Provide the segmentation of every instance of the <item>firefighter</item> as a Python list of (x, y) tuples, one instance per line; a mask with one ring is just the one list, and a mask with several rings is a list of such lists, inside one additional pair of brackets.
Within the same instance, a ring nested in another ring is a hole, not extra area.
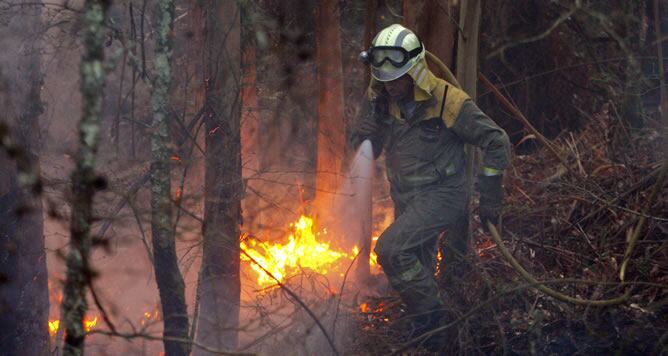
[(351, 136), (351, 143), (355, 148), (366, 139), (371, 140), (376, 159), (384, 151), (391, 196), (395, 209), (395, 220), (379, 237), (375, 251), (391, 286), (399, 293), (420, 334), (444, 323), (443, 304), (434, 275), (439, 235), (444, 231), (448, 243), (444, 257), (448, 265), (458, 256), (465, 254), (467, 249), (468, 209), (465, 144), (477, 146), (483, 150), (483, 164), (478, 180), (480, 195), (480, 218), (484, 227), (488, 221), (497, 224), (503, 199), (502, 172), (509, 165), (510, 146), (507, 134), (478, 108), (465, 92), (433, 74), (427, 66), (424, 46), (414, 33), (400, 25), (394, 24), (384, 29), (374, 38), (371, 48), (360, 55), (370, 66), (372, 77), (367, 92), (367, 105)]

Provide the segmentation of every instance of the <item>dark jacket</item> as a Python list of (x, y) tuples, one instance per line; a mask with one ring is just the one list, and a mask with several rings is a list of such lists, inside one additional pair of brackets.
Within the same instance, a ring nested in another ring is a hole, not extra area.
[(462, 91), (441, 79), (437, 79), (436, 86), (426, 100), (411, 100), (401, 103), (389, 99), (387, 95), (379, 95), (368, 102), (358, 127), (352, 136), (353, 144), (357, 145), (367, 138), (371, 139), (377, 157), (383, 149), (386, 154), (386, 162), (389, 180), (393, 191), (399, 192), (418, 189), (421, 187), (438, 183), (453, 187), (462, 187), (465, 180), (466, 165), (464, 147), (467, 143), (481, 148), (483, 152), (483, 167), (501, 171), (510, 165), (510, 145), (508, 137), (504, 130), (482, 112), (470, 98)]

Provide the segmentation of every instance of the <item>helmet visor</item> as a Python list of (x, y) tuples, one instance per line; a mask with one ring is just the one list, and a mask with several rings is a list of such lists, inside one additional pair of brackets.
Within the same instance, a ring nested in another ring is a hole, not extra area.
[(402, 67), (412, 59), (417, 56), (422, 52), (423, 48), (421, 42), (419, 47), (409, 51), (402, 47), (388, 46), (375, 46), (370, 48), (369, 55), (371, 64), (375, 67), (381, 67), (386, 62), (391, 63), (394, 67), (398, 68)]
[(370, 56), (371, 64), (376, 67), (381, 67), (387, 60), (394, 66), (398, 68), (403, 66), (410, 59), (404, 49), (399, 47), (375, 47), (371, 49)]

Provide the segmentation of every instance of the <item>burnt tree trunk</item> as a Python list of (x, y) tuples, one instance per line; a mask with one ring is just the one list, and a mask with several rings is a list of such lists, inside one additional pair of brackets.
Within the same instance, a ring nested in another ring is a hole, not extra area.
[[(205, 200), (202, 267), (199, 285), (200, 306), (196, 338), (199, 344), (218, 349), (230, 349), (237, 347), (239, 316), (240, 282), (240, 258), (239, 239), (240, 235), (242, 186), (241, 173), (240, 121), (241, 112), (240, 77), (241, 73), (240, 32), (240, 11), (237, 2), (208, 0), (201, 3), (205, 16), (204, 42), (205, 92), (206, 157), (205, 162)], [(209, 355), (204, 350), (195, 349), (195, 355)]]
[(343, 92), (339, 0), (321, 0), (317, 9), (316, 30), (316, 59), (319, 88), (316, 173), (316, 191), (317, 205), (321, 210), (329, 208), (334, 194), (339, 186), (341, 166), (345, 148), (344, 98)]
[(22, 10), (18, 16), (13, 16), (5, 28), (10, 32), (0, 31), (4, 48), (17, 47), (11, 43), (18, 40), (11, 33), (23, 33), (27, 38), (20, 38), (22, 49), (19, 53), (12, 51), (0, 56), (0, 68), (16, 69), (15, 73), (0, 71), (0, 109), (11, 122), (6, 123), (11, 132), (5, 132), (6, 138), (0, 140), (11, 155), (0, 154), (0, 215), (0, 350), (6, 354), (42, 355), (48, 353), (49, 337), (47, 327), (49, 306), (48, 291), (48, 279), (44, 246), (42, 203), (39, 194), (39, 117), (43, 110), (40, 92), (42, 81), (40, 50), (41, 42), (32, 38), (41, 31), (40, 9), (35, 7)]
[(67, 258), (67, 274), (62, 305), (64, 329), (66, 333), (63, 355), (82, 355), (84, 350), (85, 333), (83, 325), (83, 321), (87, 308), (86, 292), (92, 273), (88, 260), (92, 243), (91, 234), (93, 196), (97, 179), (94, 169), (100, 135), (103, 104), (103, 94), (105, 75), (103, 65), (105, 36), (104, 25), (109, 2), (101, 0), (90, 0), (85, 3), (84, 26), (86, 30), (84, 36), (84, 52), (80, 67), (80, 75), (82, 102), (82, 117), (79, 127), (80, 146), (77, 155), (75, 170), (72, 174), (72, 206), (70, 230), (70, 249)]
[(179, 269), (176, 252), (174, 231), (172, 226), (171, 179), (170, 149), (171, 143), (169, 125), (169, 92), (172, 75), (171, 65), (174, 12), (174, 0), (158, 0), (155, 5), (155, 69), (152, 98), (153, 114), (151, 146), (152, 153), (151, 170), (151, 224), (154, 267), (164, 321), (164, 346), (166, 355), (187, 355), (189, 351), (188, 343), (166, 338), (176, 338), (188, 341), (188, 319), (185, 298), (185, 290), (183, 278)]

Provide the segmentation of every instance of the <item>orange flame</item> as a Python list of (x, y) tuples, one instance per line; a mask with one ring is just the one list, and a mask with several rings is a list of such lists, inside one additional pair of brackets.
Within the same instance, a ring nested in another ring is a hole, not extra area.
[[(337, 263), (344, 259), (351, 261), (357, 256), (360, 251), (358, 246), (354, 246), (349, 254), (343, 250), (332, 247), (329, 242), (321, 240), (328, 234), (326, 228), (321, 232), (314, 232), (314, 220), (310, 217), (302, 215), (297, 222), (290, 224), (293, 232), (288, 236), (288, 241), (284, 243), (276, 242), (262, 242), (255, 239), (245, 239), (239, 244), (242, 251), (241, 260), (251, 262), (250, 267), (257, 275), (257, 285), (262, 286), (272, 286), (276, 281), (263, 270), (266, 269), (277, 279), (282, 282), (288, 277), (296, 274), (305, 268), (321, 274), (332, 272), (343, 278), (345, 269), (339, 268), (343, 265)], [(376, 255), (372, 252), (369, 257), (369, 264), (377, 268)]]
[(268, 242), (259, 242), (254, 239), (240, 242), (240, 247), (244, 252), (241, 256), (242, 261), (253, 261), (248, 256), (255, 260), (250, 266), (258, 275), (257, 281), (258, 285), (265, 286), (273, 284), (275, 281), (264, 271), (262, 267), (268, 271), (279, 281), (283, 281), (288, 275), (299, 272), (299, 268), (307, 268), (322, 274), (328, 274), (328, 267), (343, 257), (350, 257), (345, 252), (332, 249), (329, 243), (318, 241), (313, 230), (314, 223), (312, 218), (302, 215), (296, 223), (290, 224), (294, 231), (288, 238), (288, 242), (284, 244)]
[(49, 332), (51, 336), (54, 336), (57, 332), (59, 328), (60, 324), (60, 320), (51, 320), (49, 321), (48, 322)]
[[(90, 318), (86, 316), (83, 322), (84, 330), (87, 332), (91, 331), (97, 324), (98, 317), (97, 316)], [(60, 320), (56, 319), (50, 320), (48, 322), (49, 333), (52, 337), (56, 335), (60, 327)]]
[(96, 326), (98, 317), (94, 317), (93, 319), (86, 320), (85, 318), (84, 323), (84, 328), (86, 332), (90, 331), (91, 330)]

